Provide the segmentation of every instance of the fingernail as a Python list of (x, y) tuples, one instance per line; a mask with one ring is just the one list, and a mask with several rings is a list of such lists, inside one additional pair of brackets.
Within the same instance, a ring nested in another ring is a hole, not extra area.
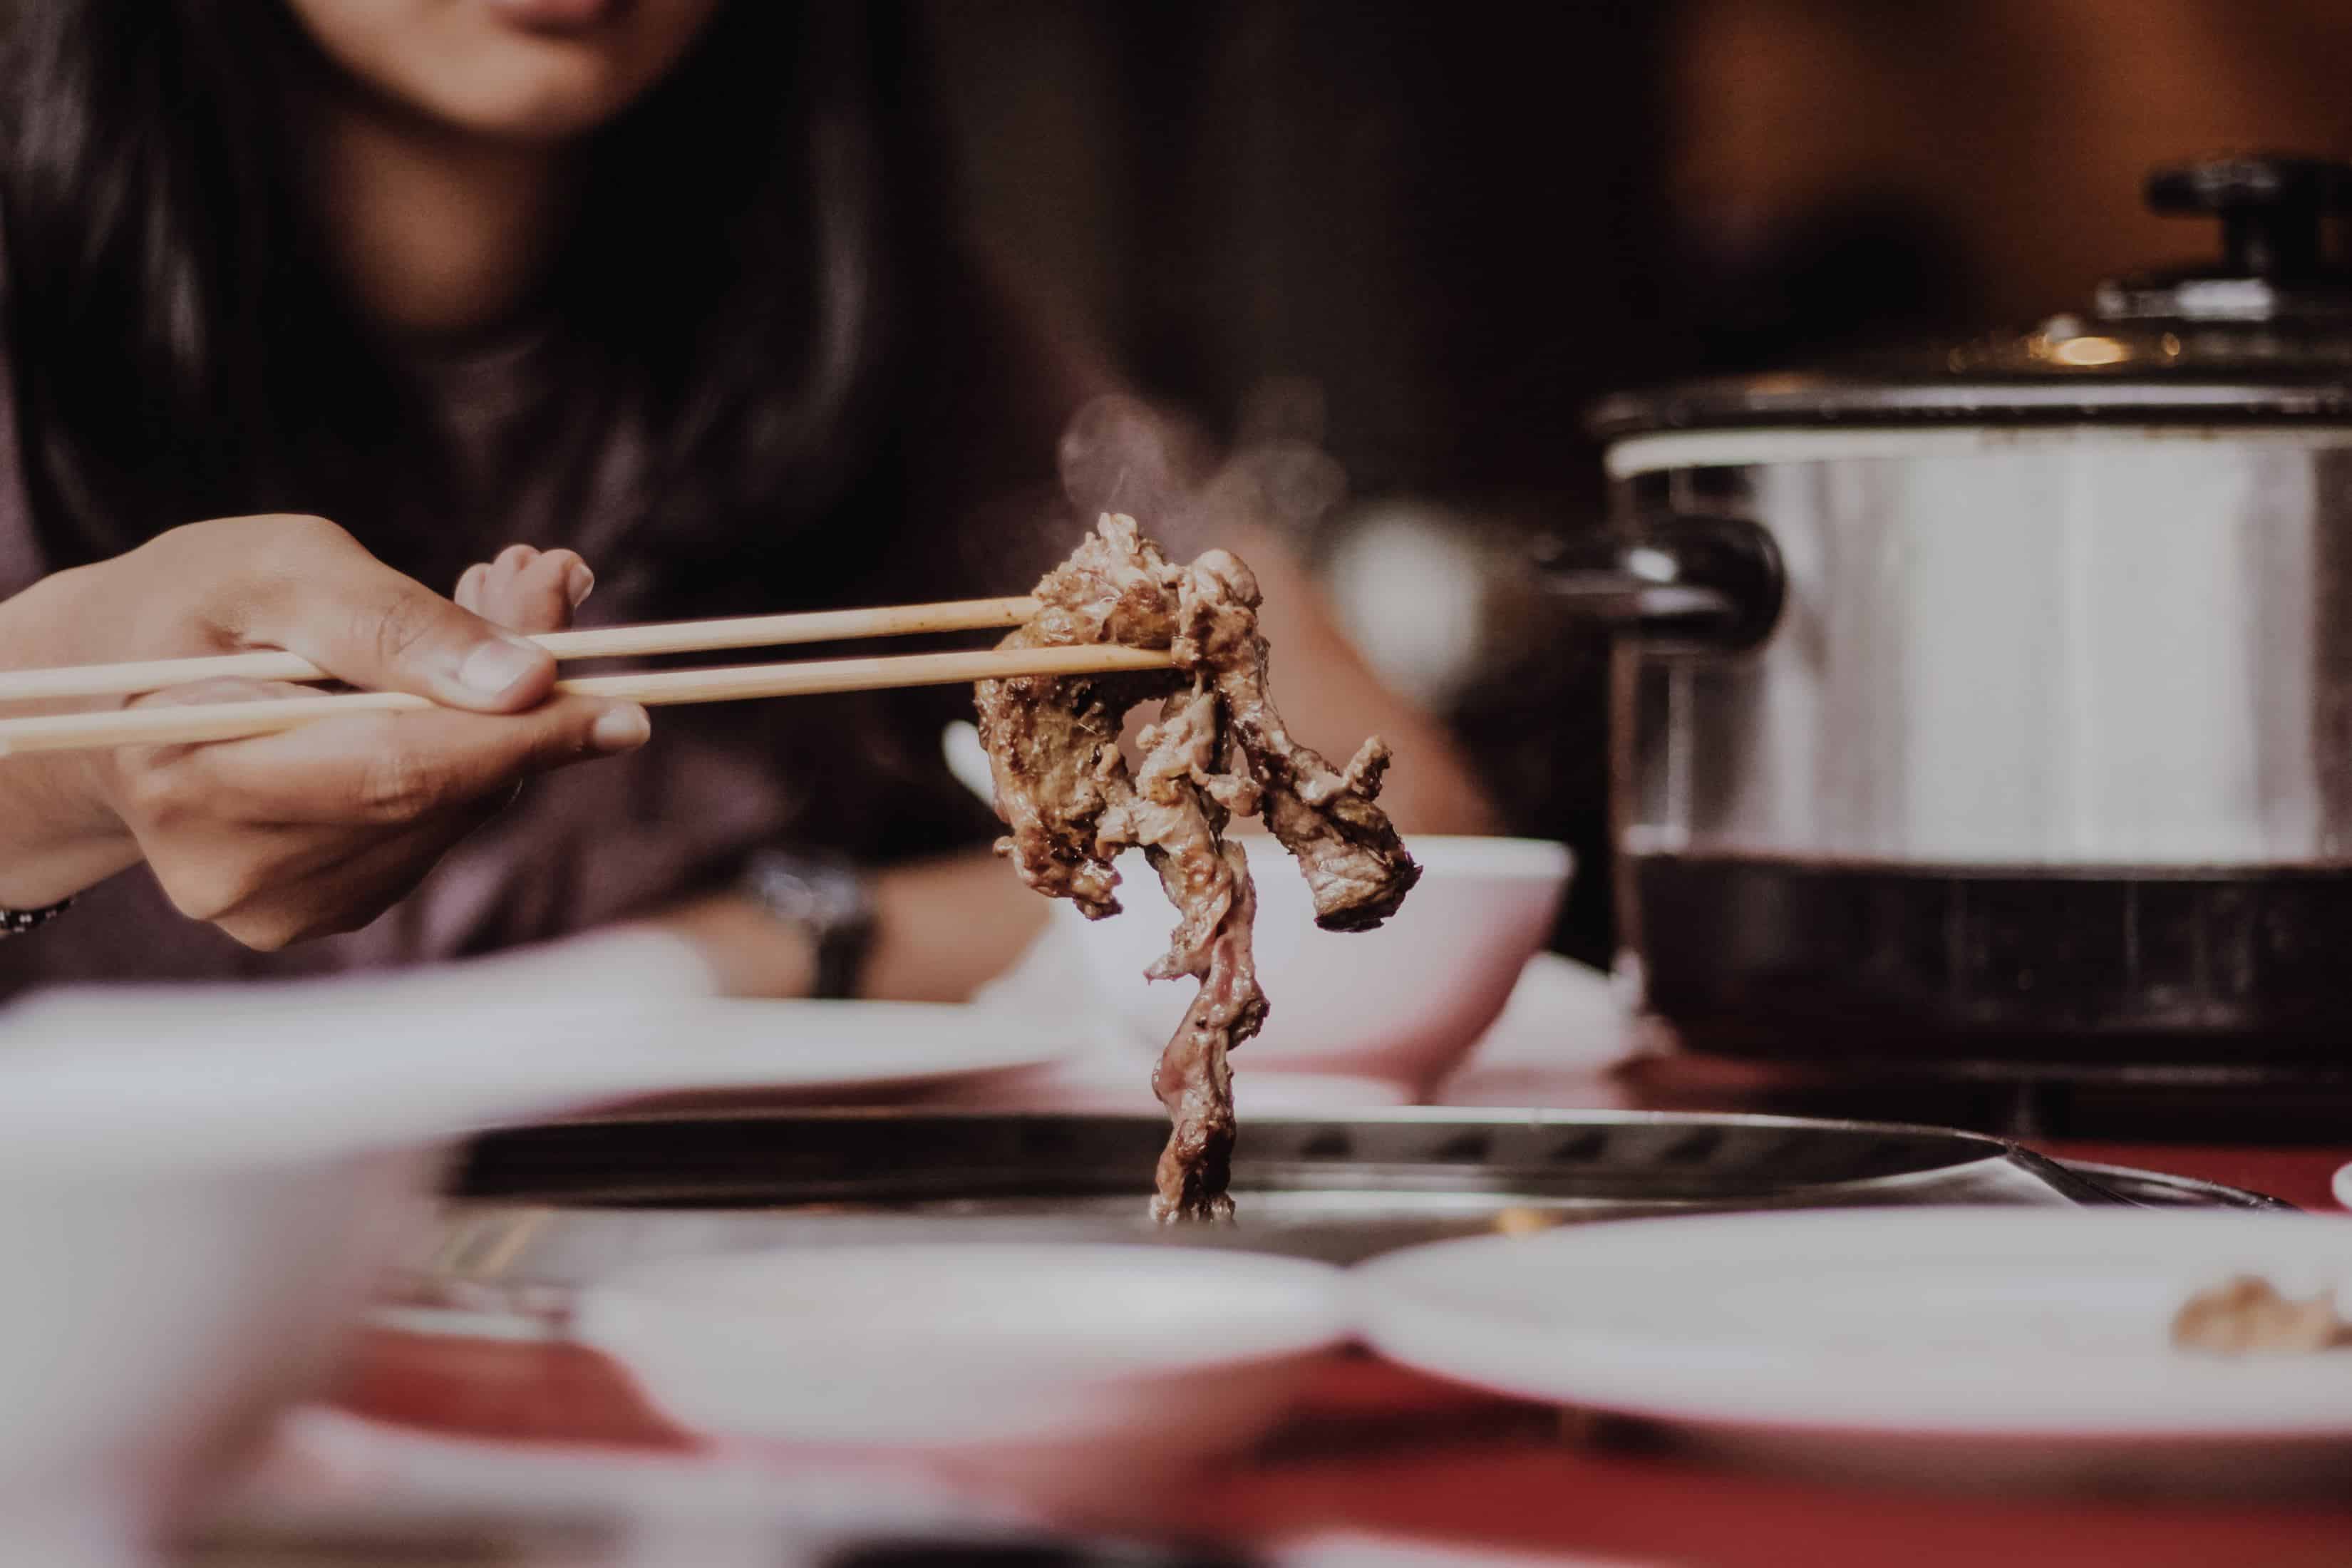
[(495, 639), (479, 645), (464, 661), (457, 674), (461, 683), (474, 691), (488, 696), (501, 695), (535, 669), (545, 657), (531, 645)]
[(634, 704), (618, 704), (605, 710), (593, 722), (591, 731), (591, 742), (600, 750), (609, 753), (633, 750), (646, 743), (651, 733), (650, 718), (643, 707)]
[(576, 610), (590, 596), (595, 585), (594, 574), (583, 563), (572, 564), (567, 574), (565, 584), (567, 596), (572, 606)]

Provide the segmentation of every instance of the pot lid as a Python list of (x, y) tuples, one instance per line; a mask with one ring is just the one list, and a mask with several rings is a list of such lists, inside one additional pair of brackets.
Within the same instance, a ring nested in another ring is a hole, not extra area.
[(2099, 285), (2087, 312), (2057, 314), (2025, 332), (2001, 332), (1927, 352), (1885, 354), (1813, 370), (1694, 381), (1603, 399), (1589, 421), (1595, 434), (1610, 438), (1659, 430), (1796, 424), (2160, 422), (2352, 419), (2352, 270), (2326, 244), (2333, 220), (2352, 210), (2352, 163), (2297, 156), (2248, 154), (2159, 168), (2147, 176), (2145, 197), (2154, 212), (2219, 219), (2222, 251), (2219, 263), (2116, 279)]

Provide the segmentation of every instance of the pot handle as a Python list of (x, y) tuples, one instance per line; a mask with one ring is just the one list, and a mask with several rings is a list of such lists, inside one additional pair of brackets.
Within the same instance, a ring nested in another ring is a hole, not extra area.
[(1778, 623), (1785, 597), (1785, 575), (1780, 552), (1767, 529), (1748, 520), (1721, 515), (1674, 513), (1638, 519), (1631, 528), (1554, 542), (1539, 555), (1546, 592), (1563, 605), (1572, 616), (1639, 639), (1650, 651), (1723, 654), (1748, 651), (1765, 642)]

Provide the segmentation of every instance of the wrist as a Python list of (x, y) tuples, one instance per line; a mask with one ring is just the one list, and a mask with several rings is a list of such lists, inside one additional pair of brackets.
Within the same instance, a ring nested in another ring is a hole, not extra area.
[(40, 909), (64, 900), (139, 862), (140, 846), (114, 809), (100, 769), (92, 762), (107, 753), (58, 753), (0, 761), (0, 908), (20, 910)]
[(65, 914), (74, 901), (69, 898), (52, 904), (34, 909), (21, 909), (0, 907), (0, 940), (31, 933)]
[(808, 997), (816, 983), (814, 946), (802, 931), (781, 925), (748, 897), (730, 893), (706, 898), (669, 910), (650, 923), (691, 945), (719, 994), (733, 998)]
[(877, 922), (874, 891), (864, 875), (849, 863), (835, 858), (761, 851), (748, 860), (738, 890), (779, 924), (802, 934), (813, 966), (807, 994), (823, 999), (845, 999), (858, 995)]
[[(31, 754), (0, 760), (0, 907), (20, 910), (47, 907), (139, 862), (142, 850), (118, 807), (120, 771), (114, 751)], [(0, 603), (0, 664), (32, 666), (137, 656), (142, 649), (85, 646), (92, 627), (117, 625), (111, 607), (138, 594), (106, 590), (108, 567), (87, 566), (56, 571)], [(35, 713), (69, 711), (86, 703), (31, 703), (11, 712)]]

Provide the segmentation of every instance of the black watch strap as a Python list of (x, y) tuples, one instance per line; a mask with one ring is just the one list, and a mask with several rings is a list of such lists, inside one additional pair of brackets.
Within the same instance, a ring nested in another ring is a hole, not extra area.
[(853, 864), (835, 858), (761, 851), (747, 861), (741, 889), (773, 917), (807, 932), (814, 949), (815, 970), (812, 994), (825, 1000), (855, 997), (874, 930), (875, 913), (870, 886)]
[(74, 900), (68, 899), (45, 908), (26, 910), (20, 910), (0, 908), (0, 939), (28, 933), (50, 922), (71, 908)]

